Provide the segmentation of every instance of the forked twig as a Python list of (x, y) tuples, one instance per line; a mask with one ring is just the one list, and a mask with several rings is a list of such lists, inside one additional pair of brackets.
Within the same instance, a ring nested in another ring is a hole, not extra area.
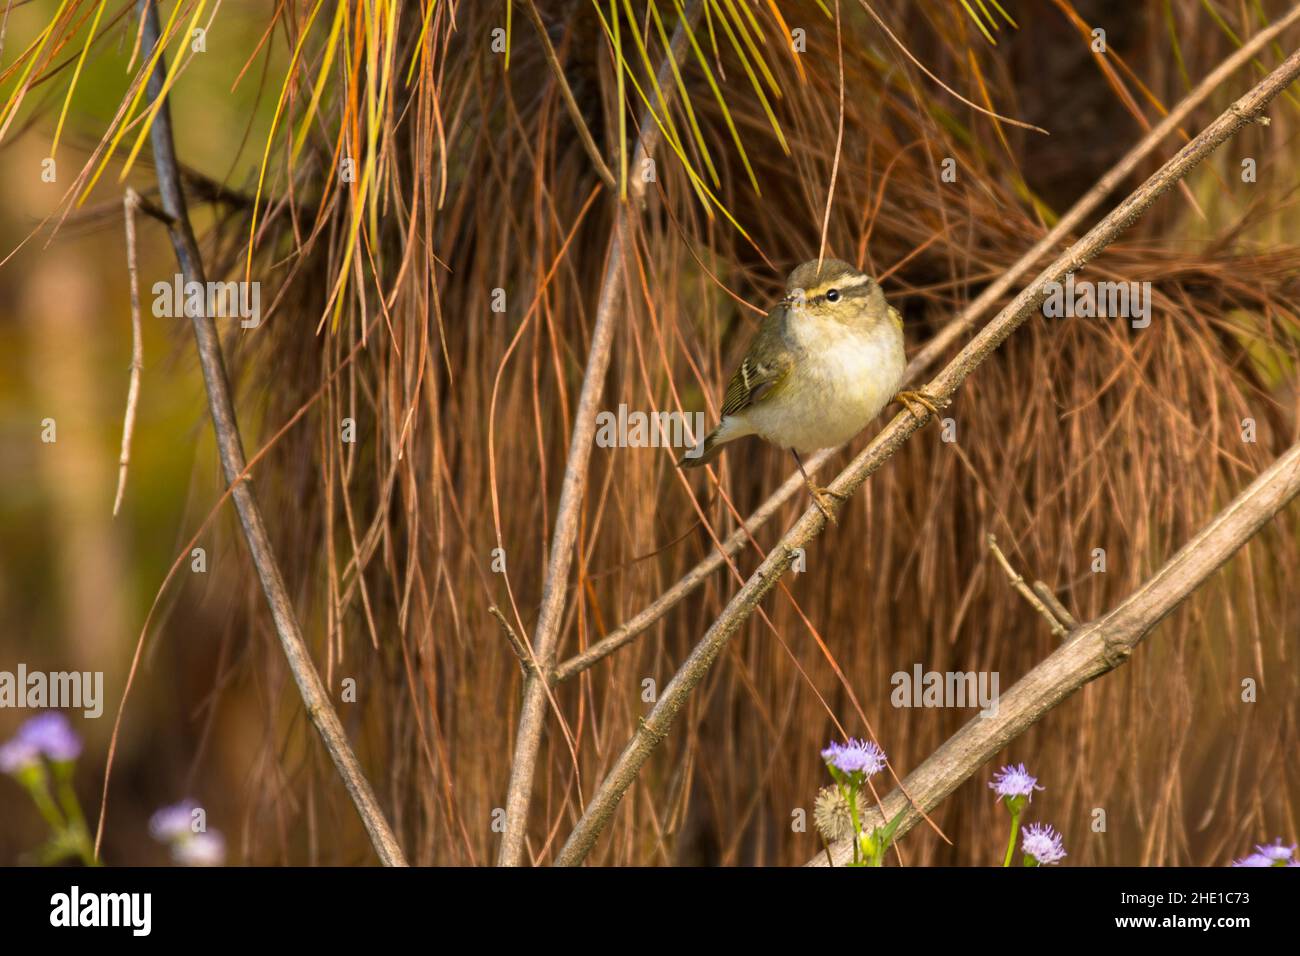
[(995, 536), (991, 533), (986, 536), (989, 548), (1007, 576), (1010, 584), (1048, 623), (1054, 635), (1058, 637), (1065, 637), (1068, 633), (1068, 629), (1062, 620), (1058, 619), (1051, 607), (1028, 585), (1023, 576), (1016, 572), (998, 544)]
[(1053, 616), (1068, 630), (1074, 630), (1079, 626), (1079, 622), (1063, 604), (1049, 585), (1041, 580), (1036, 580), (1033, 585), (1034, 592), (1039, 596), (1052, 612)]
[(493, 605), (487, 609), (498, 621), (509, 644), (518, 659), (521, 669), (526, 677), (536, 672), (537, 665), (528, 648), (521, 639), (502, 611), (497, 606)]

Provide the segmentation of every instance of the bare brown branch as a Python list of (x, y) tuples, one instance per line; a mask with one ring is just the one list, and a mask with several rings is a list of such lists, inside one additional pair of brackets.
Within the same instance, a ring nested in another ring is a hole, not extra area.
[[(231, 495), (285, 655), (311, 721), (319, 733), (368, 832), (374, 847), (384, 865), (407, 865), (403, 853), (358, 762), (307, 649), (255, 496), (245, 477), (245, 457), (218, 334), (212, 316), (197, 314), (191, 316), (223, 473), (233, 487)], [(189, 219), (173, 142), (169, 106), (164, 101), (152, 124), (151, 141), (163, 210), (169, 218), (169, 233), (185, 280), (207, 283), (202, 260)], [(156, 5), (150, 0), (140, 0), (144, 47), (151, 48), (159, 41), (160, 32)], [(148, 93), (153, 100), (163, 94), (166, 65), (160, 55), (148, 82)], [(96, 854), (102, 837), (105, 815), (101, 807)], [(106, 800), (108, 777), (106, 770), (104, 790)]]

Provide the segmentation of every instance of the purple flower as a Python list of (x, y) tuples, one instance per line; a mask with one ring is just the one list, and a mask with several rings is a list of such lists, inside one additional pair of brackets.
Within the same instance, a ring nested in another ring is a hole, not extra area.
[(26, 721), (19, 730), (16, 739), (24, 741), (54, 762), (65, 762), (75, 760), (82, 750), (82, 741), (73, 730), (66, 716), (57, 710), (41, 714)]
[(215, 831), (190, 834), (174, 842), (172, 846), (172, 856), (177, 863), (187, 866), (221, 866), (225, 858), (225, 843), (221, 835)]
[(988, 786), (998, 792), (998, 799), (1022, 796), (1032, 800), (1032, 794), (1034, 790), (1044, 790), (1037, 783), (1037, 778), (1029, 774), (1023, 763), (1015, 766), (1007, 765), (995, 773), (993, 781)]
[(1257, 853), (1272, 861), (1290, 861), (1296, 848), (1294, 844), (1288, 847), (1283, 845), (1280, 836), (1273, 843), (1266, 845), (1256, 845)]
[(198, 805), (192, 800), (187, 799), (177, 804), (159, 809), (152, 816), (149, 823), (149, 829), (152, 836), (161, 842), (171, 842), (193, 834), (192, 827), (193, 813)]
[(40, 752), (35, 746), (20, 737), (16, 737), (0, 746), (0, 772), (16, 775), (27, 769), (40, 764)]
[(1031, 824), (1022, 831), (1022, 851), (1036, 860), (1039, 865), (1048, 865), (1057, 863), (1067, 855), (1063, 848), (1062, 836), (1049, 825)]
[(1275, 864), (1272, 859), (1259, 853), (1254, 853), (1240, 860), (1234, 861), (1232, 867), (1271, 867)]
[(884, 768), (886, 761), (886, 755), (874, 742), (857, 740), (851, 737), (845, 744), (833, 742), (820, 753), (823, 759), (830, 765), (845, 773), (863, 772), (867, 776), (872, 776)]

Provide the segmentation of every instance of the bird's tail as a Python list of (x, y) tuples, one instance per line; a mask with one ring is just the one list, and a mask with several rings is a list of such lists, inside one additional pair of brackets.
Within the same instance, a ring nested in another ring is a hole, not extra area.
[(720, 425), (712, 431), (698, 444), (689, 450), (677, 461), (677, 466), (681, 468), (688, 468), (699, 467), (709, 463), (720, 453), (726, 440), (720, 437), (722, 426)]

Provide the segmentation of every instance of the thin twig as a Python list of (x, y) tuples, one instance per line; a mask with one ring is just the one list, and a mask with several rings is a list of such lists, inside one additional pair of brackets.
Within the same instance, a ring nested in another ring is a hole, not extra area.
[(990, 550), (1006, 574), (1011, 585), (1048, 623), (1054, 635), (1062, 638), (1068, 634), (1068, 630), (1043, 601), (1029, 586), (1022, 575), (1016, 572), (997, 543), (995, 535), (989, 533), (986, 538)]
[[(912, 803), (897, 789), (885, 797), (882, 812), (873, 807), (866, 809), (862, 825), (868, 830), (906, 810), (895, 838), (907, 832), (920, 818), (920, 811), (928, 812), (1020, 734), (1088, 682), (1122, 665), (1156, 626), (1300, 493), (1300, 447), (1298, 443), (1283, 454), (1142, 586), (1108, 614), (1087, 625), (1000, 696), (996, 715), (974, 717), (902, 781)], [(842, 841), (832, 847), (832, 865), (842, 865), (852, 855), (851, 844)], [(805, 865), (828, 866), (821, 851)]]
[(541, 39), (544, 53), (556, 80), (564, 104), (581, 142), (602, 181), (615, 193), (618, 189), (617, 180), (601, 155), (567, 81), (563, 67), (550, 40), (546, 27), (533, 0), (525, 0), (524, 6)]
[[(957, 338), (967, 330), (1021, 278), (1074, 229), (1169, 136), (1199, 106), (1235, 71), (1245, 65), (1281, 32), (1300, 19), (1300, 3), (1286, 15), (1251, 38), (1213, 70), (1191, 91), (1135, 146), (1057, 221), (1056, 225), (926, 343), (908, 363), (903, 386), (915, 385), (922, 373), (932, 367)], [(764, 525), (786, 502), (806, 488), (802, 478), (795, 472), (724, 542), (721, 550), (714, 550), (653, 603), (582, 652), (556, 666), (555, 680), (566, 681), (638, 637), (712, 576), (730, 558), (745, 548), (756, 530)], [(839, 449), (817, 452), (804, 463), (809, 474), (815, 474)]]
[[(1048, 283), (1062, 281), (1067, 273), (1080, 270), (1168, 190), (1253, 117), (1300, 74), (1300, 49), (1237, 101), (1022, 290), (924, 389), (930, 397), (950, 401), (959, 386), (1046, 299)], [(624, 794), (722, 649), (789, 567), (796, 551), (824, 530), (828, 517), (818, 508), (812, 506), (778, 542), (688, 656), (597, 789), (556, 860), (559, 865), (576, 865), (584, 859)], [(898, 414), (830, 485), (834, 500), (829, 506), (834, 512), (931, 417), (930, 412)]]
[[(258, 504), (249, 483), (240, 476), (245, 469), (245, 458), (219, 339), (213, 318), (200, 309), (191, 318), (223, 472), (232, 487), (231, 495), (284, 652), (307, 711), (332, 758), (366, 828), (376, 852), (385, 865), (407, 865), (403, 853), (354, 754), (313, 663), (294, 612)], [(189, 219), (174, 147), (168, 103), (164, 99), (151, 128), (151, 143), (163, 210), (170, 219), (169, 233), (185, 280), (207, 285), (202, 260)], [(160, 30), (156, 6), (152, 0), (139, 0), (143, 21), (143, 46), (151, 50), (159, 41)], [(153, 101), (163, 94), (166, 69), (162, 55), (148, 81), (148, 94)], [(96, 848), (102, 837), (105, 813), (102, 806)], [(109, 782), (105, 773), (105, 802)]]
[(519, 661), (522, 670), (525, 676), (536, 672), (537, 664), (527, 647), (518, 635), (503, 613), (495, 604), (487, 609), (498, 621), (512, 649)]
[[(496, 863), (504, 867), (522, 864), (529, 806), (566, 596), (594, 434), (594, 423), (609, 364), (615, 321), (623, 312), (619, 305), (624, 292), (624, 252), (629, 246), (648, 182), (640, 171), (653, 154), (660, 137), (660, 124), (649, 109), (641, 121), (633, 157), (635, 175), (628, 177), (628, 199), (618, 207), (597, 305), (589, 354), (571, 436), (537, 622), (531, 646), (541, 670), (529, 676), (525, 683), (505, 809), (504, 829)], [(658, 71), (658, 84), (664, 91), (665, 107), (673, 89), (672, 69), (684, 54), (689, 26), (700, 6), (696, 1), (683, 5), (679, 22)], [(627, 107), (621, 102), (615, 105), (621, 110)]]
[(131, 446), (137, 411), (143, 362), (143, 350), (138, 285), (138, 271), (135, 214), (141, 198), (134, 189), (128, 188), (123, 199), (127, 259), (129, 279), (132, 336), (132, 356), (119, 462), (119, 475), (112, 512), (114, 518), (118, 515), (124, 497), (130, 460)]
[(1079, 627), (1079, 622), (1058, 598), (1052, 588), (1045, 582), (1038, 580), (1033, 583), (1033, 590), (1051, 610), (1056, 619), (1060, 621), (1068, 630), (1073, 630)]

